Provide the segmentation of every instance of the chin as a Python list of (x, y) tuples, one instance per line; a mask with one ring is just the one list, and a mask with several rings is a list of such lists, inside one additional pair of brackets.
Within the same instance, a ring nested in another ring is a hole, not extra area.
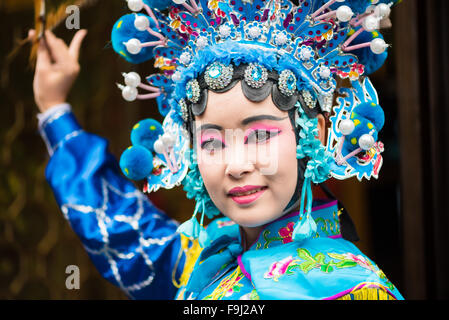
[[(267, 207), (262, 205), (257, 205), (252, 208), (237, 208), (232, 210), (232, 214), (228, 215), (227, 216), (236, 223), (243, 227), (259, 227), (264, 225), (278, 218), (276, 214), (266, 214), (267, 210)], [(265, 210), (265, 214), (261, 214), (263, 209), (264, 212)]]

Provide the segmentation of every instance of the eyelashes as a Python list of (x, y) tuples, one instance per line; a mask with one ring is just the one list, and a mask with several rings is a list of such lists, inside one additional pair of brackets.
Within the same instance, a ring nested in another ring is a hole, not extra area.
[[(265, 143), (275, 136), (279, 135), (282, 131), (278, 129), (274, 129), (269, 130), (263, 129), (256, 129), (258, 130), (253, 130), (245, 137), (244, 144), (260, 144)], [(216, 150), (220, 150), (226, 147), (225, 143), (219, 139), (214, 138), (210, 138), (201, 142), (201, 149), (206, 150), (204, 151), (212, 152)]]
[(250, 132), (246, 138), (245, 136), (245, 144), (250, 143), (263, 143), (267, 141), (281, 132), (281, 130), (274, 130), (258, 129)]

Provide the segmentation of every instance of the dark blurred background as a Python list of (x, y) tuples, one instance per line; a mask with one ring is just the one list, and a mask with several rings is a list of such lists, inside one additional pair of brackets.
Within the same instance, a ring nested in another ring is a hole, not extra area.
[[(393, 28), (382, 31), (388, 43), (392, 44), (386, 64), (371, 77), (386, 115), (386, 124), (380, 136), (385, 145), (384, 163), (378, 180), (359, 182), (355, 179), (329, 182), (331, 188), (345, 205), (356, 225), (360, 238), (356, 245), (374, 261), (407, 299), (449, 299), (448, 263), (449, 245), (446, 233), (449, 226), (445, 201), (448, 197), (448, 166), (449, 135), (447, 131), (449, 86), (446, 76), (449, 72), (448, 31), (445, 22), (449, 15), (448, 0), (405, 0), (392, 11)], [(32, 89), (33, 71), (28, 62), (30, 46), (26, 45), (12, 58), (8, 55), (34, 24), (33, 0), (0, 0), (0, 38), (0, 107), (0, 299), (127, 299), (121, 291), (103, 279), (93, 266), (77, 237), (64, 219), (44, 178), (44, 172), (48, 157), (45, 146), (37, 132), (37, 108), (34, 103)], [(155, 101), (126, 103), (114, 83), (123, 82), (121, 72), (137, 71), (141, 74), (151, 74), (152, 65), (133, 67), (114, 54), (110, 44), (110, 30), (117, 19), (128, 11), (125, 0), (101, 0), (81, 11), (81, 27), (89, 31), (81, 51), (80, 63), (82, 70), (68, 100), (84, 129), (107, 138), (110, 142), (110, 151), (118, 158), (123, 150), (130, 145), (129, 134), (132, 126), (142, 118), (159, 117)], [(170, 190), (162, 190), (150, 196), (152, 201), (174, 219), (185, 221), (192, 214), (194, 204), (186, 198), (181, 188)], [(68, 290), (65, 286), (65, 270), (68, 265), (76, 265), (80, 267), (81, 283), (79, 290)], [(63, 24), (54, 31), (68, 42), (75, 30), (67, 30)], [(49, 1), (50, 8), (61, 1)]]

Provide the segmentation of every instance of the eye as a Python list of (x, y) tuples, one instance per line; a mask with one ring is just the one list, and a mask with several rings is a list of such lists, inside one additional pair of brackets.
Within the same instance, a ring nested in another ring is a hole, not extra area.
[(266, 141), (280, 133), (280, 131), (278, 130), (253, 130), (248, 136), (245, 142), (246, 143), (261, 143), (266, 142)]
[(221, 148), (225, 147), (224, 143), (217, 139), (211, 138), (207, 140), (202, 142), (201, 144), (201, 148), (206, 151), (211, 152), (217, 149), (221, 149)]

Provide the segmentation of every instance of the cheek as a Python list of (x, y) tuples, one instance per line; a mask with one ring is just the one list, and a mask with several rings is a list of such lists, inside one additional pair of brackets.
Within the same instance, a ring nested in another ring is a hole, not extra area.
[(270, 143), (263, 145), (257, 147), (256, 151), (257, 157), (256, 161), (258, 162), (259, 166), (265, 174), (275, 176), (272, 178), (279, 177), (285, 179), (285, 175), (291, 175), (295, 178), (297, 176), (290, 173), (297, 172), (296, 145), (295, 135), (292, 129), (284, 129), (279, 135), (271, 140)]
[(207, 156), (202, 155), (202, 159), (197, 153), (198, 159), (198, 167), (205, 186), (210, 196), (214, 200), (218, 195), (221, 190), (220, 186), (221, 186), (223, 180), (224, 170), (223, 166), (218, 162), (212, 159), (208, 159)]

